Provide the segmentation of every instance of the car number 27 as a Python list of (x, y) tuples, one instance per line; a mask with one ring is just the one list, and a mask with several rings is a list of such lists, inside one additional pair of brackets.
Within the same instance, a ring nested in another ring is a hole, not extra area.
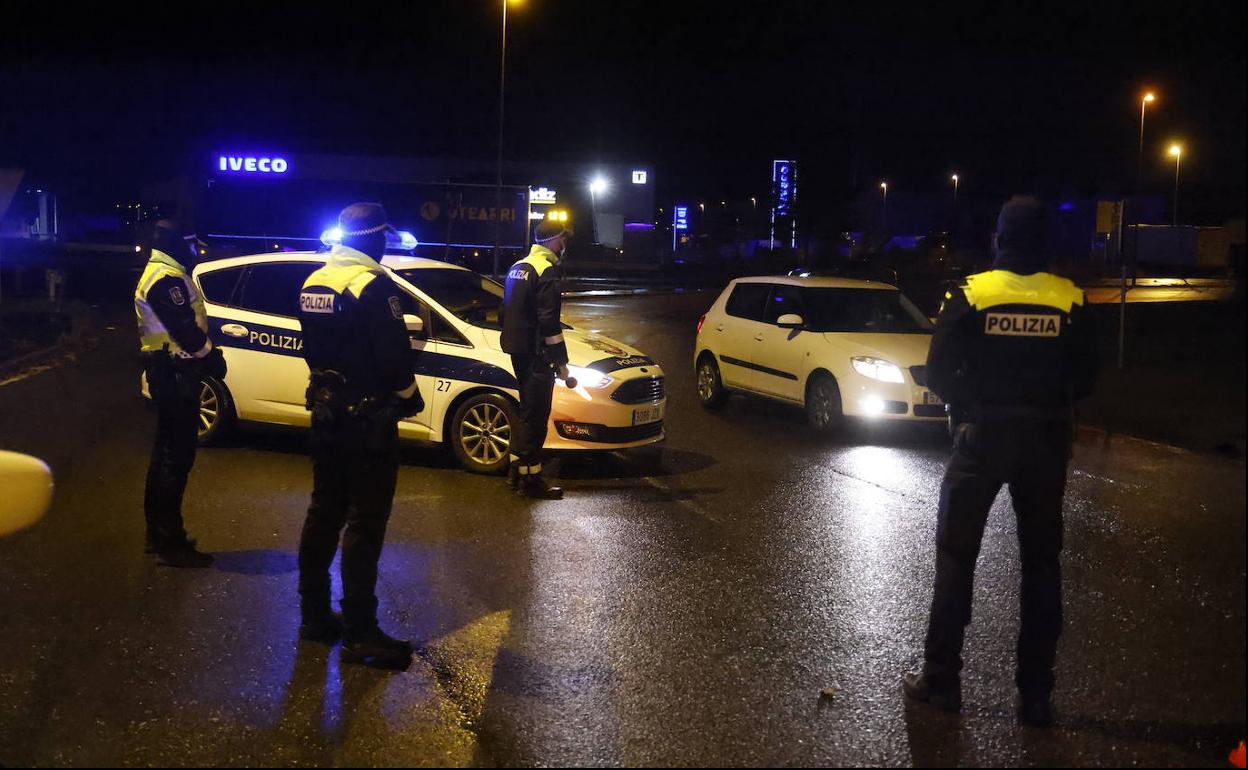
[(451, 388), (452, 382), (447, 380), (438, 379), (436, 382), (436, 392), (448, 392)]

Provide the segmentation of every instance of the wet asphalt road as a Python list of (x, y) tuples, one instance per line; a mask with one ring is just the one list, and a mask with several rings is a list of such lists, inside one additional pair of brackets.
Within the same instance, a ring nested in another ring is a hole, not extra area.
[(1004, 491), (990, 520), (979, 567), (974, 623), (968, 635), (965, 713), (959, 718), (905, 705), (899, 691), (899, 672), (918, 660), (931, 590), (936, 491), (947, 449), (937, 430), (860, 431), (829, 441), (807, 431), (799, 411), (738, 398), (713, 415), (697, 406), (690, 369), (694, 323), (712, 295), (581, 300), (566, 307), (566, 319), (636, 345), (663, 365), (669, 377), (669, 437), (661, 472), (628, 457), (566, 457), (555, 464), (569, 499), (530, 505), (504, 491), (502, 481), (463, 474), (435, 449), (407, 449), (380, 582), (383, 625), (428, 643), (429, 653), (401, 675), (339, 665), (336, 652), (296, 641), (295, 547), (311, 481), (302, 435), (283, 431), (249, 431), (230, 446), (202, 450), (188, 491), (187, 525), (219, 562), (210, 572), (161, 569), (142, 553), (141, 489), (153, 419), (137, 397), (133, 333), (126, 313), (102, 315), (100, 348), (47, 372), (0, 387), (0, 446), (45, 457), (58, 477), (55, 504), (42, 524), (0, 543), (0, 763), (12, 765), (466, 765), (1222, 765), (1245, 724), (1245, 492), (1243, 463), (1092, 432), (1082, 435), (1071, 473), (1066, 525), (1067, 630), (1059, 657), (1059, 726), (1051, 732), (1022, 729), (1014, 722), (1012, 680), (1019, 575), (1014, 523)]

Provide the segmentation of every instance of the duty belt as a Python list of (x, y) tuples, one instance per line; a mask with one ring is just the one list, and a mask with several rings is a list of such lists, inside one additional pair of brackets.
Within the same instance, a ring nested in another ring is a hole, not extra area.
[[(364, 416), (373, 414), (389, 406), (391, 400), (389, 396), (366, 395), (361, 396), (351, 388), (342, 374), (333, 370), (316, 370), (311, 371), (307, 396), (307, 406), (311, 411), (318, 401), (334, 409), (341, 409), (351, 416)], [(317, 399), (317, 390), (325, 394), (323, 399)]]

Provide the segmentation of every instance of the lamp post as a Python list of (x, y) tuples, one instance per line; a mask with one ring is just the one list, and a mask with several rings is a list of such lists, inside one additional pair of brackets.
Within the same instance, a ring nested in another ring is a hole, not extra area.
[(1182, 151), (1182, 147), (1176, 143), (1171, 146), (1168, 153), (1175, 158), (1175, 177), (1173, 207), (1173, 215), (1172, 222), (1173, 226), (1177, 227), (1178, 221), (1179, 180), (1180, 164)]
[(1144, 141), (1144, 131), (1146, 107), (1155, 100), (1155, 96), (1152, 92), (1148, 92), (1141, 98), (1141, 111), (1139, 137), (1139, 145), (1137, 157), (1137, 176), (1136, 193), (1139, 194), (1142, 190), (1142, 164)]
[(881, 182), (880, 187), (882, 190), (882, 228), (886, 236), (887, 233), (887, 206), (888, 184), (887, 182)]
[(608, 182), (603, 176), (596, 176), (591, 182), (589, 186), (589, 190), (591, 194), (591, 213), (593, 220), (593, 232), (595, 244), (599, 243), (597, 225), (596, 198), (608, 189)]
[(951, 175), (951, 180), (953, 183), (953, 203), (956, 208), (957, 197), (958, 193), (959, 175), (955, 173)]
[(500, 67), (497, 152), (496, 181), (496, 204), (495, 209), (499, 214), (499, 218), (494, 221), (494, 233), (495, 237), (493, 265), (493, 275), (497, 278), (500, 274), (501, 244), (499, 225), (501, 219), (502, 199), (502, 181), (505, 95), (505, 77), (507, 14), (508, 5), (520, 0), (501, 0), (502, 18), (500, 52)]

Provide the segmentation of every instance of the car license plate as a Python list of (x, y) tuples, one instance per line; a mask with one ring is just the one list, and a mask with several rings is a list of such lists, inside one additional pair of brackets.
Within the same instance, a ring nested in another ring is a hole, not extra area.
[(929, 391), (925, 391), (923, 395), (924, 403), (926, 405), (942, 405), (944, 403), (938, 395)]
[(663, 408), (661, 403), (646, 407), (633, 410), (633, 425), (638, 426), (661, 421), (663, 417)]

